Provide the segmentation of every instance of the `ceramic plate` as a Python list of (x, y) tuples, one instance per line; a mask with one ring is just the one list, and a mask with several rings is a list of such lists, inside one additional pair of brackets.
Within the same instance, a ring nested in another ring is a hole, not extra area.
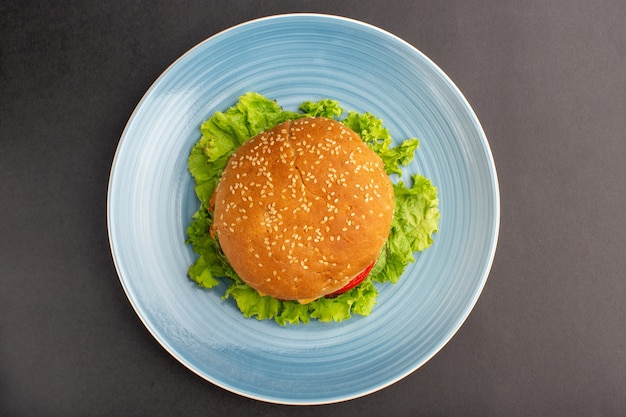
[[(108, 227), (113, 258), (123, 287), (135, 311), (156, 340), (181, 363), (213, 384), (247, 397), (281, 404), (324, 404), (356, 398), (381, 389), (412, 373), (437, 353), (459, 329), (476, 302), (487, 279), (496, 246), (499, 224), (499, 197), (496, 173), (488, 143), (473, 110), (451, 80), (428, 58), (403, 40), (376, 27), (349, 19), (327, 15), (297, 14), (268, 17), (238, 25), (207, 39), (183, 55), (161, 75), (142, 98), (124, 130), (112, 166), (108, 194)], [(293, 111), (301, 101), (331, 98), (339, 101), (345, 110), (368, 111), (383, 119), (396, 140), (417, 136), (421, 144), (415, 160), (404, 174), (422, 173), (439, 188), (441, 219), (433, 247), (418, 255), (397, 285), (380, 285), (378, 303), (369, 317), (356, 316), (342, 323), (318, 323), (281, 327), (272, 321), (243, 318), (231, 299), (222, 301), (223, 290), (202, 290), (187, 278), (186, 270), (196, 257), (185, 241), (185, 231), (198, 204), (186, 163), (191, 146), (199, 139), (199, 124), (213, 113), (233, 105), (241, 94), (255, 90)]]

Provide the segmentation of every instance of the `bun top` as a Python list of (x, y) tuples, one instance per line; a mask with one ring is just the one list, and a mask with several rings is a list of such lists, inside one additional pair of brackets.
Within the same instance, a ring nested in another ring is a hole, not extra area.
[(355, 276), (376, 261), (390, 231), (394, 205), (392, 185), (381, 160), (360, 138), (356, 133), (341, 123), (327, 118), (306, 118), (285, 122), (248, 140), (230, 157), (215, 193), (214, 227), (220, 246), (233, 268), (244, 281), (262, 294), (285, 300), (312, 300), (341, 289)]

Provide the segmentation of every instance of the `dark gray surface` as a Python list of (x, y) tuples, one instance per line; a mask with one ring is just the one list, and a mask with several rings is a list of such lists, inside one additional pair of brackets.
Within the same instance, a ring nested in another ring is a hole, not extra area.
[[(17, 416), (323, 415), (364, 416), (626, 416), (626, 73), (626, 3), (620, 1), (355, 1), (87, 1), (46, 2), (3, 0), (0, 11), (0, 415)], [(372, 23), (405, 39), (433, 59), (459, 86), (475, 110), (489, 138), (499, 174), (502, 202), (501, 235), (492, 273), (475, 310), (453, 340), (425, 366), (393, 386), (363, 398), (335, 405), (314, 407), (289, 407), (262, 403), (229, 393), (195, 376), (164, 351), (142, 325), (126, 299), (112, 263), (106, 231), (106, 195), (109, 170), (121, 132), (135, 105), (159, 74), (188, 48), (225, 28), (256, 17), (295, 11), (312, 11), (342, 15)]]

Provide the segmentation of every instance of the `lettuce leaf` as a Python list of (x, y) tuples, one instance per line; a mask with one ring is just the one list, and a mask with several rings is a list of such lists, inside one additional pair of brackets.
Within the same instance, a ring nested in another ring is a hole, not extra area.
[(274, 318), (277, 323), (283, 326), (287, 324), (291, 324), (308, 323), (311, 317), (309, 313), (309, 305), (304, 304), (304, 305), (296, 301), (282, 301), (282, 309), (278, 315)]
[(260, 320), (275, 318), (282, 307), (282, 302), (274, 298), (267, 296), (262, 296), (255, 290), (249, 286), (240, 282), (235, 282), (227, 290), (224, 299), (232, 296), (245, 317), (255, 317)]
[(332, 119), (339, 116), (343, 113), (343, 109), (337, 101), (329, 99), (323, 99), (316, 102), (310, 101), (303, 102), (300, 106), (300, 110), (310, 117), (324, 117)]
[(401, 181), (394, 187), (395, 197), (394, 219), (396, 224), (395, 228), (399, 231), (407, 236), (411, 246), (410, 248), (412, 252), (423, 251), (432, 245), (433, 241), (432, 235), (438, 231), (438, 223), (440, 215), (438, 208), (437, 188), (433, 186), (430, 180), (419, 174), (412, 175), (413, 185), (410, 189)]
[(187, 240), (198, 257), (188, 270), (189, 277), (201, 287), (214, 288), (225, 277), (230, 283), (223, 297), (226, 301), (232, 298), (245, 317), (261, 320), (273, 319), (280, 325), (307, 323), (312, 319), (324, 322), (346, 320), (353, 314), (368, 315), (373, 311), (378, 293), (374, 282), (397, 282), (408, 264), (414, 260), (414, 252), (425, 250), (433, 243), (432, 234), (436, 233), (439, 218), (437, 190), (428, 179), (420, 175), (412, 176), (413, 185), (409, 188), (401, 181), (394, 185), (395, 202), (394, 217), (389, 237), (374, 268), (367, 279), (356, 287), (334, 298), (322, 298), (304, 305), (296, 301), (283, 301), (261, 295), (241, 280), (229, 264), (211, 230), (213, 224), (211, 199), (230, 155), (248, 139), (285, 121), (305, 117), (325, 117), (337, 119), (359, 134), (366, 144), (382, 158), (387, 174), (402, 174), (401, 166), (409, 165), (419, 144), (417, 139), (411, 138), (394, 147), (392, 138), (380, 119), (368, 113), (351, 112), (341, 121), (343, 110), (337, 101), (326, 99), (301, 103), (298, 112), (285, 111), (276, 102), (254, 92), (243, 94), (235, 105), (222, 112), (217, 112), (200, 125), (201, 137), (191, 150), (188, 160), (188, 168), (195, 182), (195, 191), (200, 201), (199, 207), (187, 229)]
[(412, 176), (413, 184), (412, 188), (407, 188), (403, 181), (399, 181), (394, 187), (395, 206), (390, 235), (377, 261), (376, 265), (370, 273), (370, 277), (375, 281), (396, 283), (399, 279), (407, 265), (414, 261), (414, 252), (420, 252), (431, 246), (434, 241), (432, 235), (438, 232), (438, 223), (440, 215), (438, 207), (437, 188), (426, 178), (421, 175), (417, 174)]
[(369, 113), (360, 114), (351, 110), (346, 118), (342, 122), (358, 134), (371, 150), (377, 153), (384, 163), (385, 171), (389, 174), (402, 174), (400, 166), (407, 166), (413, 159), (415, 152), (419, 145), (419, 141), (415, 138), (405, 140), (399, 145), (395, 147), (391, 146), (393, 142), (388, 129), (383, 126), (382, 120), (377, 118)]

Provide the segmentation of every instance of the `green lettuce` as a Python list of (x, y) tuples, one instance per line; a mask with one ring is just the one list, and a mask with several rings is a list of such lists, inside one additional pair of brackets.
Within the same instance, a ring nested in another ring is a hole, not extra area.
[(358, 134), (367, 145), (371, 149), (379, 155), (384, 163), (385, 169), (388, 174), (402, 174), (400, 166), (407, 166), (413, 159), (414, 155), (419, 145), (419, 141), (415, 138), (405, 140), (398, 146), (392, 147), (393, 140), (387, 128), (383, 127), (383, 121), (368, 113), (361, 114), (351, 111), (348, 115), (342, 122)]
[(394, 185), (395, 208), (389, 237), (383, 248), (375, 266), (369, 276), (375, 281), (396, 283), (400, 278), (406, 266), (414, 260), (413, 253), (425, 250), (433, 244), (433, 234), (438, 232), (438, 223), (440, 214), (438, 208), (437, 188), (424, 176), (417, 174), (412, 177), (414, 186), (407, 188), (403, 180)]
[(286, 111), (274, 101), (254, 92), (243, 94), (235, 105), (222, 112), (217, 112), (200, 125), (201, 138), (192, 147), (188, 160), (188, 168), (195, 182), (195, 191), (200, 202), (199, 208), (193, 215), (187, 230), (187, 242), (198, 256), (188, 271), (188, 276), (201, 287), (214, 288), (225, 278), (229, 284), (222, 298), (232, 298), (245, 317), (251, 317), (261, 320), (273, 319), (280, 325), (307, 323), (312, 319), (324, 322), (348, 320), (353, 314), (368, 315), (373, 311), (378, 293), (374, 282), (397, 282), (408, 264), (414, 261), (414, 253), (427, 249), (433, 242), (432, 234), (436, 233), (439, 218), (437, 189), (426, 177), (413, 174), (411, 187), (398, 180), (394, 185), (395, 202), (394, 215), (389, 237), (382, 250), (375, 267), (364, 282), (349, 291), (332, 298), (324, 297), (305, 305), (295, 301), (281, 301), (268, 296), (263, 296), (242, 281), (229, 264), (211, 230), (213, 219), (211, 199), (230, 155), (248, 139), (285, 121), (306, 117), (326, 117), (338, 120), (356, 132), (369, 147), (382, 158), (387, 174), (402, 174), (401, 167), (410, 163), (419, 144), (416, 138), (408, 139), (396, 146), (381, 120), (369, 113), (348, 112), (343, 120), (344, 111), (337, 101), (329, 99), (303, 102), (297, 112)]

